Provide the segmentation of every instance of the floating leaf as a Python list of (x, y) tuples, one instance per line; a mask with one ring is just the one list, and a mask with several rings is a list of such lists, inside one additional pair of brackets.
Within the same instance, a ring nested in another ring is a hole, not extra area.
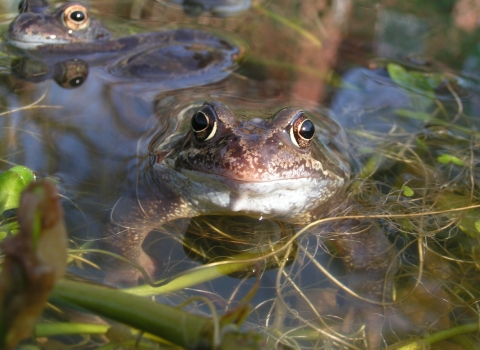
[(460, 166), (464, 166), (466, 164), (460, 159), (452, 155), (446, 154), (442, 154), (437, 158), (438, 162), (442, 163), (443, 164), (453, 163)]
[(402, 188), (402, 192), (404, 196), (408, 197), (412, 197), (414, 195), (414, 191), (408, 186), (407, 185), (403, 185)]

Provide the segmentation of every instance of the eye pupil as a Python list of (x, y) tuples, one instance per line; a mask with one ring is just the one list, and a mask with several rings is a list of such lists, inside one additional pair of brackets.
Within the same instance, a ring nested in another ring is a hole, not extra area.
[(84, 78), (82, 77), (77, 77), (72, 79), (71, 79), (69, 83), (70, 86), (73, 87), (77, 87), (83, 84)]
[(315, 128), (313, 123), (310, 120), (306, 119), (301, 125), (301, 126), (299, 129), (299, 135), (304, 138), (304, 139), (309, 140), (313, 138), (315, 132)]
[(308, 149), (309, 146), (314, 136), (315, 132), (315, 127), (312, 121), (302, 112), (299, 112), (295, 117), (291, 123), (289, 127), (290, 139), (294, 145), (302, 149)]
[(195, 139), (200, 142), (207, 141), (211, 139), (216, 135), (218, 126), (216, 113), (212, 106), (207, 103), (205, 103), (200, 110), (197, 111), (193, 116), (191, 120), (191, 128), (194, 134)]
[(82, 22), (85, 18), (85, 13), (79, 10), (75, 10), (77, 11), (73, 11), (70, 15), (70, 18), (74, 21), (78, 22)]
[(200, 132), (206, 129), (209, 125), (209, 120), (208, 118), (203, 112), (199, 111), (194, 114), (192, 118), (191, 123), (192, 129), (196, 132)]

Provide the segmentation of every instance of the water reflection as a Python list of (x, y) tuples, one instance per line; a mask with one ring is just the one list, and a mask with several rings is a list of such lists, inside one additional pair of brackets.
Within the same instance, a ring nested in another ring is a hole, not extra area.
[[(22, 52), (15, 49), (14, 53), (18, 58), (12, 62), (12, 72), (18, 77), (28, 81), (39, 82), (48, 79), (53, 79), (66, 88), (77, 85), (87, 78), (89, 67), (97, 67), (97, 79), (106, 80), (101, 84), (116, 85), (120, 84), (130, 85), (129, 89), (134, 93), (147, 93), (154, 97), (160, 92), (208, 84), (221, 80), (228, 76), (236, 66), (236, 62), (240, 59), (240, 49), (225, 41), (220, 41), (206, 32), (204, 38), (199, 38), (199, 33), (192, 31), (176, 31), (153, 36), (157, 39), (163, 39), (152, 45), (141, 45), (121, 55), (115, 52), (90, 52), (92, 47), (81, 47), (71, 52), (50, 52), (47, 48), (46, 52)], [(178, 41), (169, 34), (178, 35)], [(192, 42), (186, 44), (183, 40)], [(162, 44), (162, 40), (168, 42)]]
[(88, 67), (87, 63), (81, 60), (74, 59), (55, 63), (54, 65), (49, 67), (45, 62), (35, 60), (24, 57), (21, 57), (13, 60), (11, 66), (12, 74), (19, 79), (31, 82), (38, 83), (52, 78), (58, 85), (67, 89), (78, 87), (83, 84), (88, 75)]

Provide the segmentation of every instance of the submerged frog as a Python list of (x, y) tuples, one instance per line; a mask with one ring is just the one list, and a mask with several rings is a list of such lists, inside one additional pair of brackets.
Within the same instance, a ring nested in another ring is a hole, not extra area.
[(20, 6), (20, 13), (10, 25), (5, 36), (7, 48), (14, 53), (24, 57), (35, 59), (52, 66), (56, 63), (73, 59), (81, 59), (91, 66), (108, 62), (107, 69), (110, 74), (116, 77), (129, 79), (136, 78), (153, 81), (166, 80), (186, 80), (174, 88), (180, 88), (214, 82), (226, 77), (235, 67), (242, 51), (233, 41), (205, 31), (190, 29), (169, 29), (117, 38), (113, 38), (112, 34), (98, 21), (91, 17), (86, 7), (76, 2), (68, 2), (55, 9), (49, 8), (44, 0), (23, 0)]
[[(153, 141), (148, 163), (138, 176), (135, 196), (119, 201), (112, 212), (108, 235), (104, 242), (109, 249), (143, 266), (150, 272), (155, 269), (151, 259), (141, 248), (147, 234), (153, 229), (172, 220), (200, 215), (244, 215), (260, 219), (272, 219), (303, 226), (317, 219), (348, 213), (355, 205), (347, 193), (350, 171), (342, 144), (342, 130), (328, 117), (317, 121), (301, 108), (289, 107), (274, 113), (248, 110), (234, 112), (221, 102), (207, 101), (191, 116), (190, 129), (186, 134), (172, 135), (169, 141), (156, 146)], [(331, 238), (349, 276), (350, 287), (365, 298), (380, 301), (385, 290), (390, 290), (392, 283), (389, 268), (394, 259), (390, 243), (382, 231), (369, 220), (344, 220), (336, 221), (336, 233)], [(381, 309), (372, 313), (371, 305), (363, 309), (372, 334), (379, 331)], [(117, 265), (111, 273), (123, 281), (135, 281), (139, 275), (132, 269)], [(379, 347), (378, 340), (372, 339), (373, 347)], [(314, 120), (321, 133), (316, 136)]]
[(6, 36), (8, 42), (15, 46), (26, 49), (32, 49), (40, 46), (52, 44), (85, 43), (90, 43), (110, 40), (112, 36), (108, 29), (103, 26), (99, 21), (91, 17), (86, 7), (80, 3), (72, 2), (64, 4), (56, 9), (50, 9), (47, 2), (43, 0), (23, 0), (19, 5), (20, 14), (9, 26)]

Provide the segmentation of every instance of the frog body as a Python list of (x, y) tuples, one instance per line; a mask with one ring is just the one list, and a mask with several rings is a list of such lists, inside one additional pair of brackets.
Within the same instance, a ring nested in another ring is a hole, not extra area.
[[(107, 238), (103, 240), (105, 247), (143, 266), (151, 273), (155, 269), (150, 257), (142, 250), (142, 242), (151, 230), (176, 219), (201, 215), (244, 215), (259, 219), (278, 220), (301, 227), (320, 219), (346, 214), (356, 206), (348, 194), (350, 171), (348, 164), (348, 152), (341, 152), (343, 130), (329, 118), (313, 119), (301, 108), (289, 107), (273, 112), (233, 111), (223, 104), (215, 101), (207, 101), (191, 116), (189, 132), (171, 135), (168, 140), (158, 143), (152, 140), (146, 167), (137, 175), (135, 196), (122, 198), (116, 205), (110, 217), (114, 223), (108, 226)], [(389, 240), (373, 221), (349, 218), (337, 221), (332, 227), (335, 232), (331, 239), (344, 263), (354, 290), (367, 299), (380, 300), (385, 290), (391, 289), (392, 251)], [(128, 266), (120, 266), (117, 262), (110, 273), (123, 282), (134, 282), (140, 275)], [(322, 139), (314, 134), (316, 128), (331, 136), (330, 140)], [(370, 322), (377, 331), (381, 320), (377, 318)]]
[[(173, 88), (182, 88), (194, 85), (202, 85), (217, 81), (229, 75), (236, 66), (242, 54), (241, 48), (231, 40), (209, 32), (187, 28), (167, 29), (116, 38), (98, 21), (92, 18), (84, 6), (75, 2), (67, 3), (54, 10), (48, 9), (38, 12), (41, 7), (32, 1), (24, 0), (25, 4), (19, 15), (10, 25), (5, 37), (8, 51), (15, 55), (42, 62), (52, 72), (55, 64), (75, 59), (81, 60), (90, 66), (104, 65), (109, 78), (119, 81), (130, 81), (135, 80), (161, 82), (166, 81), (179, 83), (173, 84)], [(45, 73), (46, 78), (52, 74)]]

